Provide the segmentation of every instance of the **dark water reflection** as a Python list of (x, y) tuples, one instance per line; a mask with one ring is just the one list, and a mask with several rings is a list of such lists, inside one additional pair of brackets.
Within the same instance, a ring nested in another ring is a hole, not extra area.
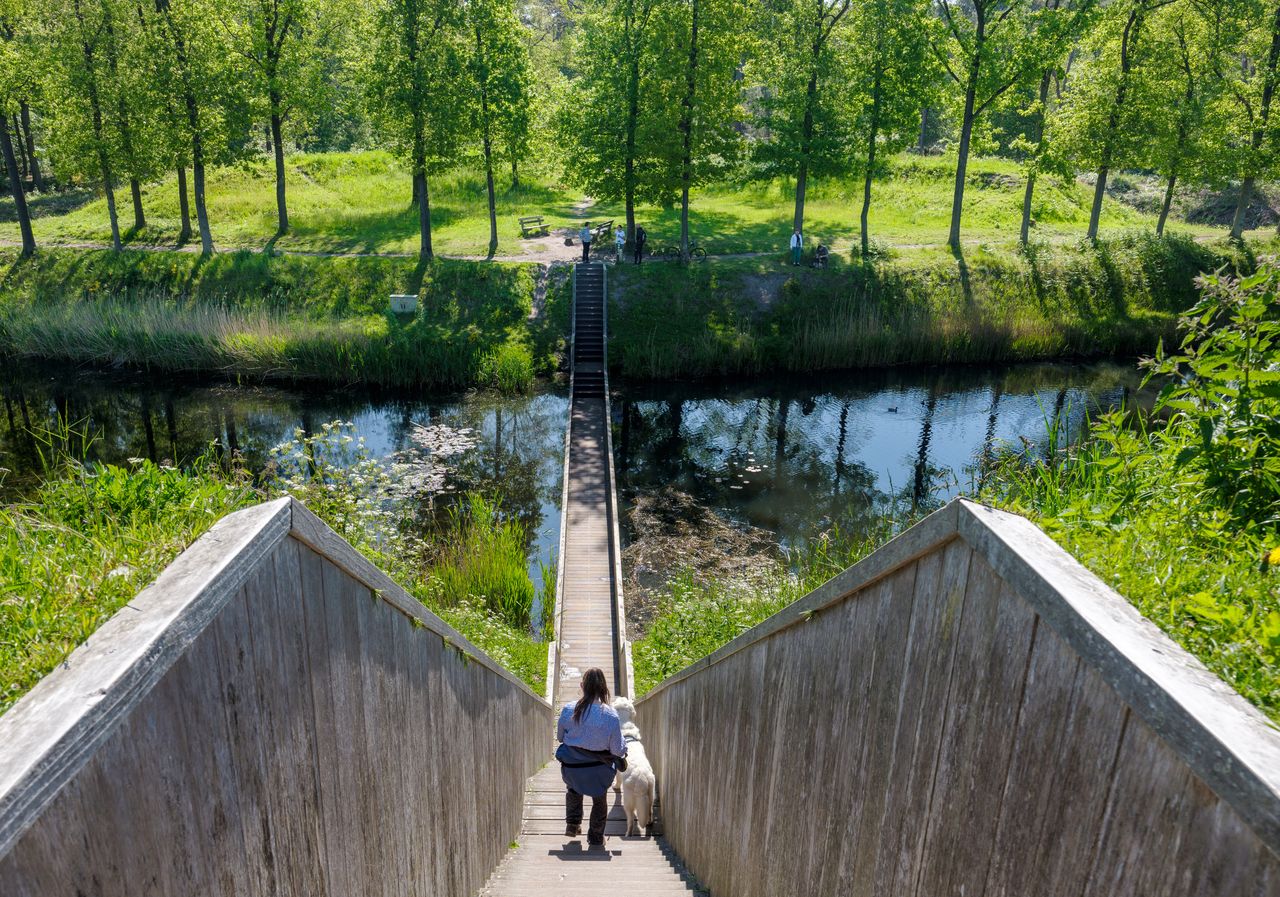
[(1089, 416), (1133, 398), (1141, 377), (1132, 364), (1028, 365), (1000, 368), (901, 369), (707, 384), (630, 385), (613, 405), (619, 483), (625, 508), (635, 496), (671, 485), (733, 520), (769, 530), (785, 545), (794, 545), (836, 523), (847, 532), (860, 530), (888, 510), (938, 506), (974, 483), (976, 462), (996, 445), (1027, 440), (1043, 449), (1050, 439), (1046, 422), (1059, 416), (1065, 436), (1077, 437)]
[(240, 453), (251, 470), (259, 471), (269, 462), (271, 448), (294, 437), (296, 428), (312, 434), (330, 420), (350, 421), (374, 457), (382, 458), (407, 447), (414, 424), (443, 424), (477, 430), (478, 444), (458, 460), (450, 481), (459, 489), (478, 489), (501, 497), (504, 510), (521, 518), (531, 534), (530, 567), (535, 582), (539, 582), (537, 565), (551, 562), (559, 537), (563, 441), (568, 403), (564, 390), (550, 389), (525, 398), (474, 394), (435, 397), (359, 389), (296, 389), (134, 372), (111, 372), (58, 365), (36, 365), (0, 371), (0, 468), (7, 469), (0, 484), (0, 500), (11, 500), (39, 480), (39, 442), (30, 433), (54, 427), (60, 416), (97, 436), (89, 451), (91, 459), (122, 464), (132, 457), (185, 464), (207, 451)]

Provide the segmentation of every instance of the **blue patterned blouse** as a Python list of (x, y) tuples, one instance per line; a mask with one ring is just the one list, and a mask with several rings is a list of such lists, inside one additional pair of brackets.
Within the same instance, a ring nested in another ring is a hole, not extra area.
[(558, 740), (568, 745), (595, 751), (609, 750), (614, 756), (626, 756), (626, 746), (622, 736), (620, 721), (615, 710), (609, 704), (594, 703), (585, 710), (579, 722), (572, 720), (576, 702), (566, 704), (561, 712), (557, 728)]

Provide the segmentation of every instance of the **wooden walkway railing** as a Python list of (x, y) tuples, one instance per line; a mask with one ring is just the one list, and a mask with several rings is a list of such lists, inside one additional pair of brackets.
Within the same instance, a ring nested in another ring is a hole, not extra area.
[(565, 484), (557, 600), (557, 646), (552, 656), (548, 696), (556, 706), (576, 698), (581, 675), (589, 667), (605, 669), (615, 694), (628, 695), (633, 691), (633, 678), (625, 630), (621, 577), (618, 517), (611, 445), (607, 363), (607, 270), (601, 262), (575, 265), (573, 285), (573, 316), (570, 424), (566, 446), (564, 476)]
[(545, 763), (552, 713), (549, 704), (423, 607), (297, 502), (283, 499), (227, 516), (0, 719), (0, 893), (7, 897), (136, 897), (140, 895), (334, 895), (475, 894), (519, 831), (525, 779)]
[(664, 798), (664, 829), (674, 847), (713, 894), (746, 897), (786, 894), (1056, 897), (1280, 895), (1280, 733), (1258, 712), (1026, 520), (957, 500), (790, 607), (656, 687), (637, 705)]
[[(553, 676), (549, 671), (548, 691), (556, 707), (577, 699), (582, 672), (598, 666), (611, 676), (614, 694), (631, 695), (633, 685), (622, 595), (618, 522), (609, 419), (606, 337), (606, 271), (603, 264), (580, 264), (575, 268), (571, 417), (566, 451), (557, 618), (557, 647), (552, 653)], [(494, 874), (483, 893), (487, 897), (530, 897), (536, 895), (575, 897), (611, 892), (656, 897), (694, 892), (681, 862), (660, 840), (641, 836), (625, 837), (626, 823), (619, 792), (611, 792), (605, 848), (588, 848), (584, 837), (575, 839), (565, 837), (564, 805), (565, 789), (557, 763), (552, 762), (527, 783), (521, 839)]]

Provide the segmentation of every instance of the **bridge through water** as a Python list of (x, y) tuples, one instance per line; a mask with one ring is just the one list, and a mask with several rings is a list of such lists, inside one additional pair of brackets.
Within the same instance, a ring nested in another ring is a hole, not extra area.
[(624, 837), (616, 796), (602, 851), (563, 835), (563, 789), (551, 754), (556, 705), (575, 698), (582, 669), (602, 666), (619, 694), (633, 691), (622, 605), (605, 359), (605, 269), (578, 267), (557, 632), (544, 695), (537, 693), (441, 620), (292, 497), (228, 514), (0, 718), (0, 893), (7, 897), (123, 897), (198, 894), (406, 897), (471, 894), (658, 897), (704, 888), (717, 897), (788, 897), (793, 894), (868, 897), (1108, 897), (1112, 895), (1280, 897), (1280, 730), (1025, 519), (955, 499), (799, 601), (661, 683), (637, 702), (637, 720), (663, 796), (656, 838)]
[[(613, 694), (633, 696), (634, 686), (625, 630), (616, 489), (612, 459), (607, 370), (607, 269), (601, 262), (575, 266), (571, 383), (570, 424), (567, 435), (556, 622), (557, 639), (550, 652), (547, 693), (555, 709), (577, 699), (582, 672), (595, 666), (606, 671)], [(627, 834), (620, 792), (611, 791), (604, 848), (589, 848), (584, 840), (565, 837), (565, 788), (554, 760), (529, 780), (525, 798), (520, 839), (486, 885), (485, 897), (513, 897), (542, 894), (573, 897), (612, 892), (658, 896), (690, 893), (694, 889), (678, 857), (659, 838)]]

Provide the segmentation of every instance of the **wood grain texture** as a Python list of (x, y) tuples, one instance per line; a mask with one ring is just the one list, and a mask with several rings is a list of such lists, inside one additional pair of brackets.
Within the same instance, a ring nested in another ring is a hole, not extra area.
[[(410, 607), (346, 552), (327, 557), (337, 538), (308, 514), (300, 515), (306, 541), (291, 537), (294, 503), (285, 500), (223, 522), (174, 563), (181, 576), (163, 575), (71, 668), (48, 677), (33, 703), (49, 712), (83, 706), (89, 720), (61, 719), (46, 725), (19, 701), (20, 719), (34, 720), (46, 740), (23, 738), (54, 757), (15, 758), (12, 743), (0, 744), (0, 764), (20, 773), (0, 799), (0, 824), (12, 837), (0, 856), (0, 893), (7, 897), (133, 897), (186, 894), (285, 895), (474, 895), (520, 831), (525, 778), (543, 765), (552, 722), (550, 706), (420, 607)], [(97, 670), (113, 702), (109, 708), (81, 696)]]
[[(787, 893), (855, 895), (1098, 897), (1105, 895), (1279, 895), (1280, 847), (1269, 823), (1280, 796), (1268, 783), (1278, 769), (1257, 767), (1280, 743), (1258, 714), (1234, 696), (1223, 708), (1206, 707), (1223, 686), (1205, 681), (1199, 666), (1024, 520), (955, 502), (791, 607), (658, 687), (639, 702), (637, 715), (662, 787), (664, 827), (672, 846), (712, 893), (759, 897)], [(1205, 757), (1217, 758), (1219, 772), (1203, 772)]]

